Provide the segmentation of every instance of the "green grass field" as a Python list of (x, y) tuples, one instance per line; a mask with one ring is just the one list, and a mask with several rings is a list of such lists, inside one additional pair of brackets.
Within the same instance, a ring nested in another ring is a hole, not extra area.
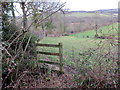
[[(118, 33), (118, 23), (114, 23), (114, 24), (107, 26), (102, 27), (98, 29), (98, 35), (100, 36), (104, 36), (102, 35), (106, 36), (115, 35)], [(95, 35), (95, 30), (90, 30), (88, 31), (76, 34), (70, 35), (73, 36), (74, 36), (78, 38), (86, 38), (88, 35), (89, 38), (93, 38)]]
[[(63, 45), (63, 51), (64, 59), (64, 63), (68, 65), (74, 65), (75, 67), (76, 63), (75, 65), (75, 60), (79, 60), (80, 59), (80, 55), (78, 54), (91, 50), (89, 49), (93, 49), (97, 48), (99, 43), (102, 42), (103, 42), (104, 48), (102, 52), (105, 53), (103, 52), (107, 52), (110, 47), (112, 48), (112, 46), (110, 45), (111, 44), (106, 42), (109, 40), (105, 39), (98, 39), (94, 38), (95, 32), (95, 30), (90, 30), (88, 31), (76, 34), (70, 35), (70, 36), (54, 37), (47, 37), (41, 40), (40, 43), (49, 44), (55, 44), (62, 43)], [(115, 34), (113, 35), (117, 34), (118, 28), (117, 29), (118, 25), (116, 22), (115, 24), (114, 24), (107, 26), (101, 27), (99, 30), (102, 30), (102, 33), (99, 31), (99, 35), (111, 35)], [(49, 52), (58, 52), (58, 49), (54, 48), (40, 47), (39, 50), (43, 50)], [(58, 60), (58, 58), (53, 56), (47, 56), (53, 60), (56, 60), (54, 61)], [(93, 60), (93, 58), (90, 58), (90, 60)], [(89, 38), (86, 37), (89, 36)], [(113, 26), (113, 30), (112, 28)]]
[[(80, 17), (84, 17), (95, 16), (95, 13), (81, 13), (77, 12), (75, 13), (76, 12), (67, 14), (65, 15), (69, 16)], [(112, 15), (109, 13), (99, 13), (100, 16), (106, 16), (107, 17)], [(117, 16), (117, 15), (116, 14), (116, 16)]]
[(69, 13), (71, 14), (67, 14), (67, 16), (71, 16), (80, 17), (92, 16), (96, 15), (93, 13)]

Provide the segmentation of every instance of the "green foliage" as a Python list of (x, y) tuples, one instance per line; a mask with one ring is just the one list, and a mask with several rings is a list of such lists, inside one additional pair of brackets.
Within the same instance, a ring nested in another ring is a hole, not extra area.
[(9, 40), (12, 35), (16, 32), (16, 34), (10, 39), (13, 40), (18, 34), (18, 32), (19, 28), (13, 24), (11, 23), (9, 23), (9, 24), (5, 26), (2, 30), (3, 30), (2, 37), (3, 37), (3, 41), (5, 41)]
[(48, 22), (47, 21), (45, 25), (46, 29), (50, 30), (56, 27), (51, 23), (53, 22), (49, 21)]
[(37, 36), (36, 36), (29, 32), (27, 32), (23, 41), (25, 44), (26, 45), (28, 41), (30, 36), (31, 36), (31, 38), (29, 44), (32, 48), (33, 46), (33, 45), (37, 39)]
[[(4, 49), (5, 47), (6, 51), (5, 50), (3, 51), (2, 62), (2, 73), (5, 78), (1, 78), (4, 80), (6, 77), (7, 79), (5, 81), (5, 85), (8, 82), (15, 81), (15, 80), (19, 75), (22, 72), (27, 68), (27, 69), (30, 68), (34, 67), (35, 64), (36, 63), (31, 61), (36, 57), (35, 46), (35, 42), (37, 39), (38, 38), (33, 35), (33, 34), (29, 32), (25, 32), (19, 28), (19, 27), (12, 23), (11, 22), (9, 16), (8, 8), (7, 8), (5, 3), (4, 2), (5, 6), (2, 18), (3, 19), (2, 26), (3, 26), (2, 29), (2, 40), (4, 43)], [(9, 70), (11, 70), (10, 72), (11, 74), (9, 75)], [(15, 72), (11, 72), (13, 69), (14, 71)], [(9, 77), (7, 77), (8, 74)], [(4, 84), (3, 87), (4, 89)], [(5, 74), (6, 72), (6, 75)]]
[(32, 16), (32, 20), (35, 20), (33, 24), (34, 27), (37, 28), (41, 25), (38, 23), (40, 21), (39, 17), (37, 20), (36, 17), (37, 17), (41, 14), (39, 13), (38, 13), (34, 11), (33, 12), (34, 15)]

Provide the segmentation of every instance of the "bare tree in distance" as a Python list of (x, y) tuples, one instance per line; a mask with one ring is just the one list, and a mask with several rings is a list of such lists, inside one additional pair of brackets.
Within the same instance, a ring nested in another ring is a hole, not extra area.
[(95, 15), (95, 33), (96, 31), (95, 37), (97, 38), (99, 36), (98, 33), (98, 20), (99, 12), (96, 12)]

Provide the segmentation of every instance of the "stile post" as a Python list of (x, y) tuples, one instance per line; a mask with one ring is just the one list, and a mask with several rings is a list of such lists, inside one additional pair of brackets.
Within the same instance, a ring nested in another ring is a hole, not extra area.
[(60, 64), (60, 72), (62, 75), (63, 71), (63, 50), (62, 43), (59, 43), (59, 52)]

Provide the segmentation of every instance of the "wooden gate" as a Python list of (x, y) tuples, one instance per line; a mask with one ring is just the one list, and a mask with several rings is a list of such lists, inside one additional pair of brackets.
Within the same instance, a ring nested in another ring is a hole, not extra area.
[(42, 54), (49, 55), (58, 56), (60, 61), (59, 62), (55, 62), (42, 60), (38, 61), (41, 63), (45, 63), (50, 64), (59, 65), (59, 67), (60, 73), (64, 73), (63, 68), (63, 48), (62, 43), (54, 44), (44, 44), (36, 43), (36, 46), (48, 47), (52, 47), (59, 48), (59, 52), (57, 53), (45, 52), (41, 51), (37, 51), (37, 54)]

